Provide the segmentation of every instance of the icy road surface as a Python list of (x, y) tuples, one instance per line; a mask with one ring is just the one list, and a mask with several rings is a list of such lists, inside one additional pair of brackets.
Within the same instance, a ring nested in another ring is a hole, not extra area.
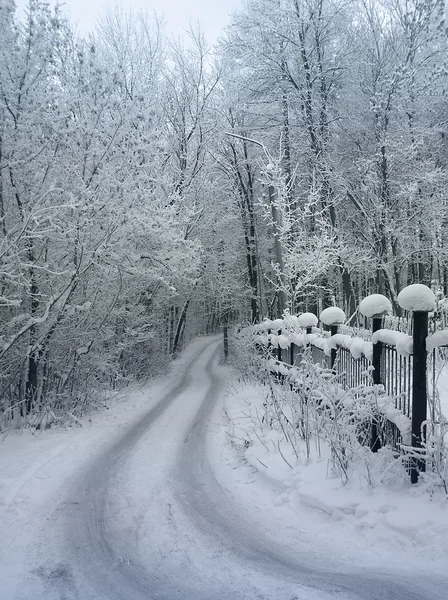
[[(338, 541), (314, 540), (311, 527), (304, 527), (303, 538), (298, 527), (288, 528), (288, 517), (278, 530), (266, 510), (266, 494), (276, 496), (275, 484), (253, 480), (253, 494), (239, 494), (230, 472), (227, 482), (223, 480), (224, 467), (217, 464), (219, 436), (215, 435), (221, 421), (221, 401), (226, 384), (225, 370), (217, 365), (219, 340), (209, 339), (195, 344), (182, 365), (171, 377), (169, 385), (152, 403), (151, 408), (99, 448), (86, 442), (90, 456), (57, 491), (58, 503), (48, 501), (46, 518), (40, 508), (34, 518), (16, 513), (18, 500), (24, 503), (23, 492), (16, 492), (9, 510), (23, 522), (22, 534), (6, 529), (7, 548), (1, 546), (0, 599), (5, 600), (293, 600), (363, 599), (368, 600), (446, 600), (448, 592), (441, 579), (405, 570), (399, 573), (389, 572), (386, 561), (379, 560), (369, 567), (361, 560), (341, 559)], [(69, 448), (64, 460), (70, 465)], [(26, 486), (33, 490), (30, 477)]]

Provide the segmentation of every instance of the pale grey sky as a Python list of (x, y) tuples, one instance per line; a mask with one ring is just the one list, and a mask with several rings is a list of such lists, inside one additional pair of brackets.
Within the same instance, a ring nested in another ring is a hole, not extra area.
[[(184, 30), (188, 28), (189, 20), (195, 21), (199, 20), (206, 37), (210, 43), (214, 43), (224, 28), (229, 22), (228, 12), (242, 5), (243, 0), (64, 0), (60, 0), (70, 17), (71, 22), (78, 25), (80, 31), (85, 32), (93, 29), (98, 18), (101, 14), (105, 6), (119, 6), (126, 10), (131, 9), (145, 8), (151, 12), (155, 11), (160, 15), (164, 15), (167, 23), (167, 31), (176, 34), (182, 34)], [(27, 0), (15, 0), (17, 6), (20, 11), (27, 4)], [(47, 0), (53, 7), (56, 0)]]

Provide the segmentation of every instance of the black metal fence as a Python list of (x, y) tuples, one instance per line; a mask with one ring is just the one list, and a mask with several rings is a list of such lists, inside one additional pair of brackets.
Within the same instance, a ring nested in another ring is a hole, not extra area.
[(338, 376), (340, 383), (345, 388), (353, 388), (365, 384), (368, 379), (369, 367), (371, 366), (371, 362), (364, 356), (356, 360), (352, 355), (348, 349), (340, 347), (337, 352), (335, 363), (333, 367), (335, 372)]
[[(410, 471), (412, 483), (417, 481), (419, 472), (425, 470), (422, 450), (426, 441), (428, 406), (427, 382), (429, 373), (432, 380), (432, 389), (435, 390), (436, 380), (436, 358), (443, 348), (426, 353), (426, 339), (430, 330), (440, 329), (443, 323), (448, 324), (445, 310), (442, 315), (438, 312), (437, 319), (428, 320), (428, 312), (415, 312), (412, 319), (387, 319), (387, 324), (412, 337), (413, 354), (408, 355), (398, 350), (396, 346), (379, 341), (373, 344), (373, 356), (371, 360), (364, 355), (356, 359), (344, 345), (333, 344), (325, 346), (324, 339), (339, 332), (337, 326), (331, 326), (331, 332), (320, 331), (319, 337), (308, 336), (307, 343), (313, 362), (332, 369), (344, 388), (355, 388), (369, 383), (369, 374), (373, 374), (373, 383), (383, 385), (385, 396), (394, 403), (395, 409), (411, 421), (412, 429), (409, 439), (403, 440), (400, 428), (391, 420), (378, 418), (378, 423), (372, 423), (371, 449), (375, 451), (385, 444), (392, 446), (398, 452), (402, 451), (403, 445), (412, 446), (415, 457), (410, 459)], [(305, 348), (292, 343), (289, 349), (281, 349), (278, 345), (274, 357), (285, 367), (299, 363)], [(366, 341), (373, 335), (365, 329), (350, 330), (347, 326), (341, 326), (342, 333), (358, 337)], [(383, 329), (385, 323), (382, 318), (374, 318), (372, 324), (372, 332)], [(429, 416), (434, 420), (434, 402)], [(381, 420), (384, 425), (380, 430), (376, 427)], [(311, 333), (311, 328), (307, 328), (307, 334)]]
[(380, 366), (380, 380), (384, 388), (387, 395), (394, 398), (396, 407), (407, 417), (411, 418), (413, 372), (413, 356), (404, 356), (398, 353), (395, 347), (378, 341), (381, 359)]

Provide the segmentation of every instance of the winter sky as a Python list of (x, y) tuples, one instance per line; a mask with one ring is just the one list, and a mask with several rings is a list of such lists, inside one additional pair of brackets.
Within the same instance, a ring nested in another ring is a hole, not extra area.
[[(194, 22), (199, 21), (207, 39), (211, 43), (215, 42), (225, 26), (229, 23), (229, 12), (241, 5), (244, 0), (98, 0), (59, 0), (69, 15), (72, 23), (77, 24), (79, 31), (86, 32), (93, 29), (97, 21), (101, 16), (106, 6), (117, 6), (126, 10), (137, 10), (141, 8), (164, 16), (167, 26), (167, 31), (176, 35), (181, 35), (188, 27), (190, 21)], [(28, 0), (16, 0), (16, 4), (21, 11), (27, 4)], [(56, 4), (55, 0), (47, 0), (52, 7)]]

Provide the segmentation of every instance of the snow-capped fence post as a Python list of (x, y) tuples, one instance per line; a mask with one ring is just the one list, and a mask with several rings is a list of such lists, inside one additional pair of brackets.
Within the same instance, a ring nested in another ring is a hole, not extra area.
[(428, 335), (428, 313), (436, 309), (436, 298), (431, 289), (421, 284), (413, 284), (403, 289), (398, 296), (398, 302), (402, 308), (413, 312), (413, 351), (412, 414), (411, 418), (412, 424), (412, 432), (411, 445), (415, 450), (415, 454), (411, 460), (411, 483), (417, 483), (420, 472), (424, 472), (426, 468), (425, 460), (422, 456), (422, 448), (426, 438), (427, 400), (427, 360), (426, 339)]
[[(330, 367), (333, 371), (334, 365), (336, 360), (337, 350), (336, 348), (331, 348), (330, 361)], [(335, 324), (330, 326), (330, 335), (332, 336), (337, 335), (338, 331), (338, 324)]]
[(223, 330), (223, 334), (224, 354), (224, 359), (226, 363), (227, 361), (229, 352), (228, 333), (228, 329), (227, 325), (224, 325)]
[(268, 342), (267, 347), (270, 353), (272, 353), (271, 347), (272, 345), (270, 340), (270, 336), (272, 332), (272, 329), (270, 328), (267, 329), (267, 334)]
[(294, 365), (295, 353), (295, 344), (292, 342), (291, 341), (290, 348), (290, 364), (291, 366)]
[[(282, 349), (280, 345), (281, 344), (278, 344), (277, 349), (277, 359), (279, 362), (282, 361)], [(279, 336), (282, 334), (282, 330), (280, 328), (277, 333), (278, 337)]]
[[(382, 383), (381, 370), (381, 358), (383, 349), (383, 345), (380, 341), (373, 345), (372, 360), (373, 371), (372, 376), (374, 385), (379, 385)], [(371, 427), (371, 432), (370, 447), (371, 451), (375, 453), (379, 451), (381, 447), (381, 443), (378, 434), (378, 421), (373, 417)], [(375, 316), (372, 319), (372, 334), (381, 329), (383, 324), (383, 317)]]
[[(313, 313), (307, 312), (308, 313), (303, 313), (297, 318), (297, 322), (299, 326), (305, 328), (307, 336), (312, 333), (312, 328), (317, 326), (318, 322), (317, 316)], [(311, 345), (307, 339), (306, 346)]]
[[(320, 321), (326, 325), (330, 327), (330, 335), (333, 336), (338, 333), (338, 326), (344, 323), (346, 318), (344, 311), (342, 309), (335, 307), (328, 307), (321, 312), (320, 317)], [(330, 368), (333, 370), (336, 359), (337, 352), (337, 348), (331, 348), (330, 355)]]
[[(392, 312), (392, 305), (388, 298), (380, 294), (373, 294), (363, 299), (359, 306), (359, 312), (367, 319), (372, 318), (372, 335), (377, 331), (382, 329), (383, 321), (384, 317)], [(373, 371), (372, 376), (374, 385), (379, 385), (383, 383), (381, 369), (383, 346), (382, 342), (379, 341), (373, 344), (372, 361)], [(376, 418), (372, 418), (370, 444), (370, 448), (372, 452), (378, 452), (381, 447), (380, 440), (378, 434), (378, 422)]]
[[(373, 371), (372, 376), (374, 385), (378, 385), (382, 383), (381, 370), (381, 358), (383, 347), (382, 341), (375, 344), (373, 344), (372, 361)], [(381, 329), (383, 324), (383, 317), (373, 317), (372, 322), (372, 334)]]
[[(298, 317), (294, 317), (295, 321), (294, 325), (297, 325), (302, 328), (306, 328), (306, 333), (308, 334), (312, 332), (312, 327), (317, 326), (318, 322), (317, 316), (312, 313), (302, 313)], [(291, 361), (291, 365), (294, 365), (297, 355), (303, 355), (303, 347), (301, 350), (302, 343), (296, 344), (291, 341), (290, 351)], [(304, 346), (309, 346), (309, 342), (307, 340)]]
[[(426, 340), (428, 333), (428, 312), (424, 311), (414, 311), (413, 316), (413, 367), (412, 400), (412, 447), (419, 449), (422, 447), (422, 443), (426, 438), (426, 425), (424, 425), (427, 418), (427, 363)], [(411, 469), (411, 482), (416, 483), (418, 479), (418, 473), (425, 470), (426, 465), (424, 460), (418, 458), (414, 458)]]

